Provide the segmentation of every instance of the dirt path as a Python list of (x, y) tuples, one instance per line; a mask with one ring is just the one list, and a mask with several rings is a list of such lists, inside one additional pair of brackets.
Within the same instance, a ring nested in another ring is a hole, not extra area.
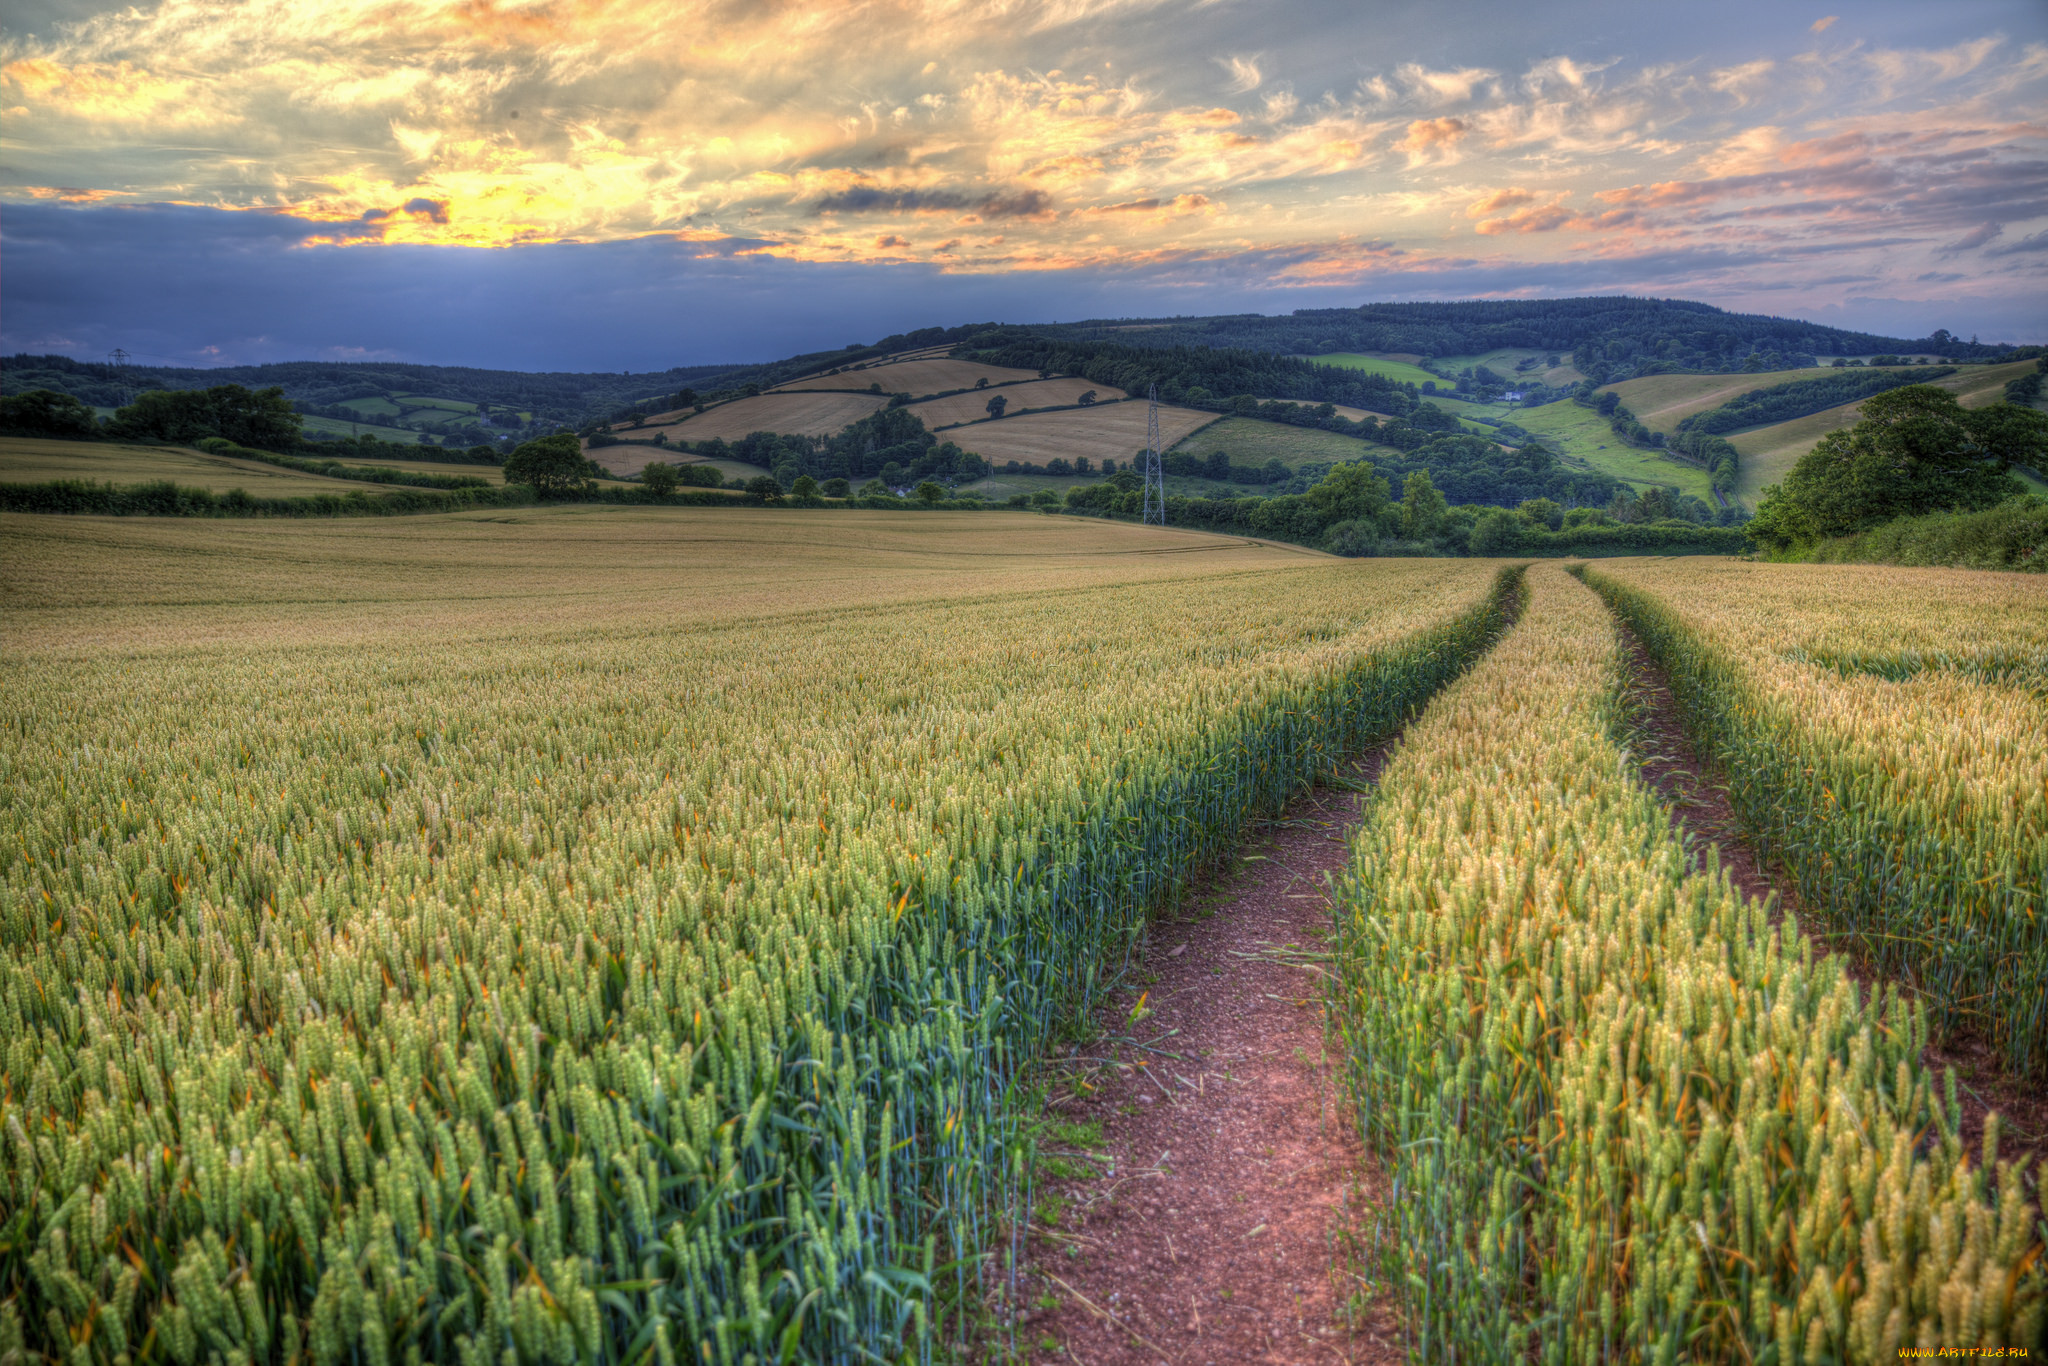
[[(1049, 1108), (1017, 1347), (1032, 1361), (1072, 1361), (1082, 1366), (1233, 1366), (1237, 1363), (1374, 1363), (1402, 1361), (1397, 1320), (1385, 1309), (1345, 1313), (1359, 1283), (1346, 1275), (1352, 1236), (1366, 1223), (1378, 1175), (1339, 1104), (1340, 1057), (1325, 1046), (1322, 966), (1330, 924), (1324, 877), (1348, 863), (1348, 835), (1360, 819), (1361, 797), (1353, 791), (1321, 787), (1260, 828), (1237, 862), (1152, 930), (1141, 965), (1101, 1018), (1110, 1041), (1081, 1046), (1062, 1090)], [(1385, 749), (1368, 755), (1346, 775), (1364, 785), (1376, 777)]]
[[(1722, 776), (1694, 750), (1684, 734), (1666, 674), (1626, 625), (1616, 620), (1633, 675), (1630, 690), (1643, 743), (1635, 757), (1645, 777), (1669, 802), (1674, 823), (1683, 825), (1696, 837), (1696, 860), (1705, 858), (1707, 845), (1718, 846), (1721, 860), (1742, 893), (1760, 899), (1770, 894), (1800, 917), (1800, 929), (1825, 949), (1846, 954), (1852, 976), (1867, 991), (1880, 987), (1884, 979), (1863, 960), (1848, 937), (1830, 933), (1823, 918), (1804, 909), (1791, 879), (1780, 866), (1759, 859), (1727, 797)], [(2001, 1156), (2009, 1160), (2033, 1154), (2032, 1177), (2038, 1190), (2043, 1164), (2048, 1162), (2048, 1094), (2002, 1071), (1991, 1048), (1981, 1040), (1960, 1036), (1923, 1052), (1923, 1060), (1938, 1073), (1953, 1066), (1957, 1074), (1964, 1149), (1975, 1157), (1980, 1151), (1985, 1117), (1995, 1109), (2002, 1117)]]

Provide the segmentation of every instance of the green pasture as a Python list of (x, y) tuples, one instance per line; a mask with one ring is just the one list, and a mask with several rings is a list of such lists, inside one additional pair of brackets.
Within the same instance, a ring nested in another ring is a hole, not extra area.
[(1305, 358), (1317, 363), (1363, 371), (1418, 385), (1437, 379), (1435, 375), (1413, 364), (1362, 353), (1329, 353)]
[(1603, 473), (1641, 489), (1660, 486), (1697, 496), (1712, 505), (1714, 501), (1708, 473), (1655, 452), (1631, 447), (1614, 434), (1607, 420), (1594, 411), (1563, 399), (1551, 404), (1517, 410), (1511, 420), (1528, 431), (1549, 439), (1562, 453), (1564, 460)]

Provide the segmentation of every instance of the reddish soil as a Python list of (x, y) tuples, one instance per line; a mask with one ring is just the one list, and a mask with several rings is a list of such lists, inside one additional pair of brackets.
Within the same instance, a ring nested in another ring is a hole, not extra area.
[[(1238, 1363), (1373, 1363), (1401, 1361), (1399, 1321), (1389, 1309), (1368, 1304), (1352, 1250), (1378, 1199), (1378, 1175), (1340, 1101), (1341, 1057), (1326, 1044), (1323, 987), (1330, 919), (1324, 877), (1345, 867), (1362, 800), (1356, 792), (1322, 787), (1261, 827), (1238, 861), (1151, 930), (1139, 966), (1099, 1017), (1105, 1038), (1080, 1046), (1050, 1111), (1022, 1298), (1016, 1345), (1032, 1361), (1072, 1361), (1084, 1366), (1234, 1366)], [(1355, 766), (1348, 776), (1363, 784), (1377, 775), (1382, 749)], [(1141, 991), (1149, 1015), (1130, 1021)]]
[[(1632, 674), (1630, 694), (1636, 705), (1639, 752), (1634, 756), (1645, 777), (1670, 804), (1673, 822), (1692, 835), (1696, 862), (1704, 862), (1712, 845), (1737, 887), (1749, 897), (1776, 896), (1776, 908), (1792, 908), (1803, 931), (1825, 949), (1845, 954), (1852, 977), (1867, 991), (1881, 988), (1884, 978), (1858, 955), (1852, 937), (1831, 930), (1825, 919), (1802, 906), (1793, 882), (1781, 866), (1760, 860), (1726, 795), (1725, 783), (1718, 771), (1692, 748), (1681, 726), (1666, 674), (1627, 627), (1617, 622)], [(2000, 1155), (2008, 1161), (2032, 1155), (2031, 1177), (2036, 1189), (2048, 1157), (2048, 1093), (2002, 1070), (1993, 1049), (1981, 1039), (1956, 1035), (1924, 1051), (1922, 1060), (1934, 1070), (1956, 1069), (1965, 1152), (1978, 1157), (1986, 1115), (1994, 1110), (2002, 1116)]]

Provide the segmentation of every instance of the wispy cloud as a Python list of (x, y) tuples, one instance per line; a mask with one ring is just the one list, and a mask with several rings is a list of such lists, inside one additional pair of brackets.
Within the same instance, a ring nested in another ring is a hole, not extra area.
[(1230, 75), (1226, 88), (1229, 93), (1240, 94), (1255, 90), (1261, 85), (1263, 78), (1257, 56), (1230, 56), (1217, 60)]

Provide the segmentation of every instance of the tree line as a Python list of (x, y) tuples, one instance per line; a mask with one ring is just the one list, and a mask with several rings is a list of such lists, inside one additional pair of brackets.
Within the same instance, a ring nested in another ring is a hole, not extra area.
[(1382, 375), (1313, 363), (1297, 357), (1243, 349), (1198, 346), (1150, 347), (1119, 341), (1058, 340), (1032, 328), (997, 328), (970, 337), (955, 350), (958, 357), (982, 363), (1037, 371), (1046, 376), (1069, 375), (1143, 396), (1155, 382), (1162, 402), (1225, 411), (1259, 394), (1270, 400), (1352, 405), (1398, 415), (1415, 406), (1415, 389)]
[(1698, 431), (1714, 435), (1790, 420), (1858, 401), (1888, 390), (1954, 375), (1954, 367), (1938, 367), (1916, 371), (1869, 369), (1845, 369), (1817, 377), (1792, 381), (1746, 392), (1717, 407), (1687, 416), (1677, 424), (1679, 432)]
[(1952, 359), (1990, 359), (2011, 349), (1955, 338), (1944, 329), (1919, 342), (1830, 327), (1795, 319), (1734, 313), (1690, 300), (1592, 296), (1549, 300), (1496, 300), (1367, 304), (1355, 308), (1303, 309), (1283, 317), (1250, 314), (1176, 318), (1098, 320), (1036, 328), (1050, 338), (1111, 341), (1142, 347), (1210, 346), (1307, 355), (1347, 352), (1407, 353), (1428, 358), (1477, 354), (1508, 348), (1580, 353), (1599, 365), (1664, 363), (1685, 369), (1735, 371), (1750, 355), (1864, 355), (1887, 352), (1925, 353)]

